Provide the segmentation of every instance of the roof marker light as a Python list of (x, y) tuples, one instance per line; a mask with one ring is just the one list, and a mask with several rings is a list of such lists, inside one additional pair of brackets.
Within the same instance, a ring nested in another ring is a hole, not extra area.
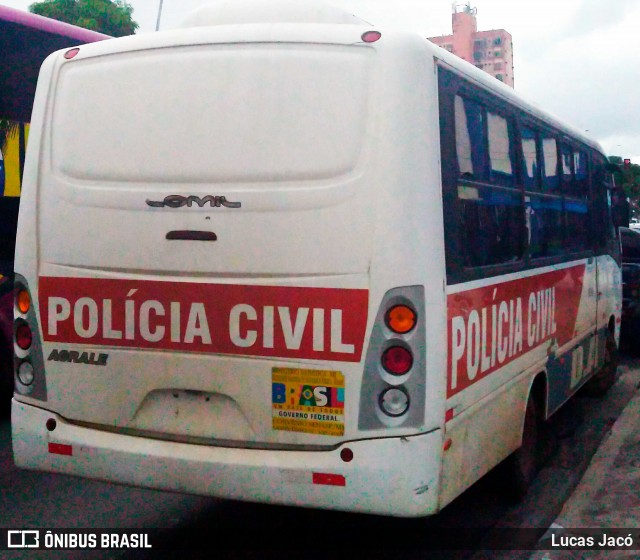
[(361, 35), (361, 40), (366, 43), (372, 43), (377, 41), (381, 38), (381, 34), (380, 32), (371, 30), (366, 32)]
[(78, 48), (74, 48), (69, 50), (64, 53), (64, 58), (67, 59), (71, 59), (73, 58), (78, 54), (80, 49)]

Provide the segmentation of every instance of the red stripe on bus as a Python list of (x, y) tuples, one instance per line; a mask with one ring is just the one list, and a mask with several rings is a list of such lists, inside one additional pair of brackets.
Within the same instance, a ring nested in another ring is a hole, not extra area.
[(51, 443), (51, 441), (48, 445), (48, 449), (49, 453), (70, 456), (72, 456), (72, 446), (67, 444)]
[(560, 347), (571, 340), (575, 333), (583, 288), (585, 264), (575, 266), (459, 292), (447, 296), (448, 377), (447, 398), (456, 394), (539, 346), (546, 344)]
[(357, 289), (246, 285), (88, 278), (39, 277), (39, 298), (44, 340), (53, 343), (59, 343), (222, 354), (359, 362), (362, 354), (368, 311), (368, 289)]

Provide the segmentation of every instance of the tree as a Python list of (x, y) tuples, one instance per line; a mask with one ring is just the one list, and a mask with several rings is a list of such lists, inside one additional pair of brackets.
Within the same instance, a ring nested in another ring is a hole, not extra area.
[(640, 165), (631, 163), (627, 169), (623, 164), (623, 158), (616, 156), (610, 156), (609, 161), (618, 166), (619, 170), (614, 173), (616, 185), (621, 186), (629, 199), (630, 205), (630, 210), (631, 218), (640, 218)]
[(43, 0), (29, 5), (29, 12), (116, 37), (132, 35), (139, 26), (132, 18), (133, 7), (124, 0)]

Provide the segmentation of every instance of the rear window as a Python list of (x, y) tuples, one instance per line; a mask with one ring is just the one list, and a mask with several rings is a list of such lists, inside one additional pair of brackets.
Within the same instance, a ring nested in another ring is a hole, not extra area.
[(356, 168), (363, 146), (367, 116), (371, 50), (355, 47), (304, 45), (251, 45), (219, 45), (132, 52), (70, 62), (62, 65), (54, 102), (52, 129), (52, 165), (57, 172), (80, 181), (173, 182), (201, 183), (321, 180), (346, 175)]

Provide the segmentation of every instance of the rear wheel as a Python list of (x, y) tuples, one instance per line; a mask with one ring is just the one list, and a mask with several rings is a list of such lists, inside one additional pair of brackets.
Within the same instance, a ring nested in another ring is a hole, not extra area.
[(538, 413), (538, 408), (532, 394), (530, 396), (526, 408), (521, 447), (507, 459), (506, 464), (507, 491), (514, 500), (522, 499), (535, 479), (540, 467), (542, 456), (542, 446), (544, 429)]
[(618, 350), (613, 332), (609, 330), (607, 336), (605, 347), (605, 359), (602, 367), (585, 385), (585, 391), (588, 395), (598, 397), (604, 396), (614, 383), (616, 379), (617, 369), (619, 361), (619, 357)]

